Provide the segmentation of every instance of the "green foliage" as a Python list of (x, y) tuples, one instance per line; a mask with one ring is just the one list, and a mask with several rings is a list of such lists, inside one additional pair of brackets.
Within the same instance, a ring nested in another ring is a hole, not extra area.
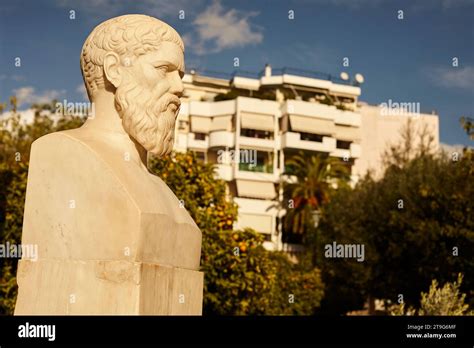
[[(150, 158), (149, 168), (166, 182), (185, 206), (202, 231), (203, 235), (201, 268), (205, 275), (204, 313), (233, 315), (288, 314), (311, 315), (318, 307), (323, 295), (323, 288), (319, 272), (314, 269), (307, 270), (291, 263), (285, 256), (265, 250), (263, 246), (263, 236), (251, 230), (233, 231), (233, 225), (237, 217), (237, 206), (227, 199), (225, 182), (216, 179), (213, 166), (199, 161), (193, 153), (177, 153), (162, 159)], [(0, 241), (20, 244), (30, 148), (33, 141), (46, 134), (57, 131), (79, 127), (84, 120), (77, 117), (64, 117), (56, 123), (42, 111), (51, 109), (52, 105), (38, 105), (34, 122), (30, 124), (21, 123), (18, 115), (8, 119), (0, 133)], [(1, 259), (0, 292), (0, 314), (13, 314), (17, 294), (16, 275), (17, 259)], [(294, 295), (294, 302), (289, 300), (289, 294)], [(16, 104), (11, 108), (16, 110)]]
[(303, 234), (310, 226), (314, 225), (312, 214), (316, 210), (320, 209), (323, 205), (329, 201), (329, 196), (332, 190), (333, 192), (332, 183), (335, 183), (340, 188), (347, 184), (349, 177), (349, 172), (339, 159), (321, 156), (312, 156), (309, 158), (301, 152), (287, 161), (284, 175), (296, 176), (296, 182), (283, 182), (284, 202), (291, 202), (285, 220), (285, 228), (289, 231), (299, 234)]
[[(351, 194), (339, 191), (324, 209), (320, 225), (320, 244), (316, 246), (321, 254), (324, 244), (334, 241), (341, 243), (356, 243), (365, 245), (366, 260), (362, 263), (346, 260), (321, 259), (324, 271), (323, 280), (335, 288), (331, 293), (338, 297), (344, 294), (345, 298), (352, 301), (348, 306), (357, 305), (367, 294), (379, 298), (396, 298), (398, 294), (403, 294), (407, 302), (413, 303), (424, 286), (428, 285), (434, 275), (445, 281), (460, 271), (470, 276), (466, 278), (466, 287), (472, 290), (473, 282), (474, 261), (464, 253), (474, 249), (474, 232), (473, 205), (474, 186), (468, 170), (473, 164), (464, 159), (454, 163), (444, 158), (434, 158), (429, 156), (415, 159), (404, 168), (392, 167), (388, 169), (383, 179), (377, 182), (367, 178), (360, 183)], [(462, 256), (454, 256), (455, 247)], [(402, 201), (403, 208), (399, 208)]]
[(226, 93), (222, 93), (218, 94), (214, 97), (214, 101), (219, 101), (232, 100), (242, 95), (243, 94), (238, 91), (234, 90), (232, 90)]
[(469, 311), (469, 305), (465, 303), (466, 294), (460, 292), (463, 277), (462, 274), (458, 274), (458, 281), (445, 283), (442, 288), (438, 288), (438, 281), (433, 279), (428, 293), (421, 292), (421, 297), (420, 308), (417, 310), (411, 307), (405, 310), (405, 304), (403, 303), (391, 307), (389, 311), (391, 315), (415, 315), (417, 314), (421, 316), (451, 316), (474, 315), (474, 311)]
[[(16, 98), (12, 97), (10, 101), (11, 105), (12, 117), (2, 120), (0, 127), (0, 239), (3, 243), (20, 244), (22, 227), (28, 168), (30, 150), (32, 142), (43, 135), (53, 132), (80, 126), (84, 120), (79, 117), (66, 117), (55, 123), (46, 115), (42, 115), (42, 110), (50, 110), (41, 106), (37, 106), (33, 123), (25, 124), (21, 122), (20, 115), (16, 113)], [(9, 259), (1, 258), (0, 263), (0, 314), (13, 314), (17, 293), (16, 275), (17, 259)]]
[[(198, 161), (192, 152), (177, 153), (162, 159), (152, 158), (149, 162), (150, 170), (161, 177), (176, 194), (200, 228), (203, 234), (201, 269), (205, 274), (204, 301), (204, 314), (211, 315), (311, 314), (312, 314), (322, 298), (322, 286), (318, 271), (303, 272), (292, 265), (286, 257), (268, 251), (263, 248), (263, 236), (250, 229), (239, 231), (231, 230), (237, 217), (237, 207), (226, 197), (226, 186), (224, 181), (216, 179), (213, 166)], [(288, 303), (288, 291), (295, 293), (295, 303)]]
[(471, 140), (474, 140), (474, 119), (470, 117), (461, 117), (460, 120), (463, 130), (464, 130)]
[(265, 314), (274, 315), (313, 315), (319, 309), (321, 301), (324, 295), (323, 285), (321, 279), (320, 271), (316, 268), (307, 267), (301, 264), (295, 264), (289, 263), (286, 255), (280, 252), (272, 252), (271, 257), (276, 264), (277, 271), (278, 269), (276, 283), (272, 292), (272, 300), (271, 305)]
[(465, 304), (465, 300), (466, 294), (460, 294), (460, 287), (462, 283), (462, 276), (460, 273), (457, 280), (453, 283), (446, 283), (442, 288), (438, 288), (438, 284), (437, 280), (433, 280), (428, 293), (422, 293), (421, 306), (419, 311), (419, 315), (450, 315), (455, 316), (466, 315), (469, 311), (469, 305)]
[(351, 193), (339, 190), (324, 208), (319, 228), (319, 240), (312, 248), (316, 254), (323, 254), (324, 244), (333, 242), (365, 244), (365, 261), (361, 263), (348, 259), (330, 259), (320, 258), (323, 274), (323, 281), (328, 285), (326, 297), (322, 304), (323, 310), (341, 313), (358, 308), (368, 296), (394, 300), (401, 293), (407, 305), (416, 303), (420, 293), (435, 277), (442, 282), (448, 281), (459, 272), (466, 275), (464, 286), (466, 290), (474, 289), (474, 258), (467, 256), (474, 247), (474, 183), (471, 172), (474, 162), (472, 157), (463, 156), (456, 162), (449, 158), (431, 154), (428, 146), (422, 146), (416, 151), (410, 141), (405, 141), (405, 145), (393, 148), (387, 159), (388, 166), (382, 179), (375, 181), (370, 176), (362, 180)]
[(243, 231), (224, 231), (213, 233), (207, 237), (207, 244), (203, 250), (202, 270), (205, 274), (206, 281), (204, 306), (206, 314), (233, 315), (251, 315), (265, 314), (270, 305), (270, 297), (272, 288), (275, 284), (276, 270), (269, 257), (269, 252), (262, 247), (263, 237), (251, 230), (247, 229)]
[(218, 101), (231, 100), (235, 99), (240, 96), (268, 100), (276, 100), (276, 94), (274, 90), (261, 90), (257, 91), (237, 90), (231, 90), (230, 92), (217, 94), (214, 99), (214, 101)]

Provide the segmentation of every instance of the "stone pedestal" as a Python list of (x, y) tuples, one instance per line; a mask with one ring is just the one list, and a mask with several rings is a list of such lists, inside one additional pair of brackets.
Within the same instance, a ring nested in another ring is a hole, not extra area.
[(19, 295), (15, 310), (15, 315), (152, 315), (200, 315), (202, 311), (202, 303), (203, 273), (179, 268), (137, 262), (119, 261), (106, 261), (20, 260), (17, 278), (19, 289)]
[(163, 181), (135, 162), (124, 160), (121, 153), (114, 153), (113, 144), (98, 133), (85, 133), (79, 129), (45, 135), (33, 143), (30, 160), (23, 229), (22, 244), (38, 245), (38, 261), (22, 259), (19, 264), (17, 279), (19, 290), (15, 315), (114, 314), (185, 315), (202, 315), (203, 275), (199, 270), (201, 247), (201, 232), (184, 207)]

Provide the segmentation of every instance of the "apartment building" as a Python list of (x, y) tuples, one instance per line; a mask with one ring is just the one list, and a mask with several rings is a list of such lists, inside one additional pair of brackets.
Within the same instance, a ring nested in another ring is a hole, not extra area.
[[(218, 176), (227, 182), (228, 192), (239, 207), (239, 215), (235, 228), (251, 227), (265, 236), (265, 248), (273, 250), (297, 251), (299, 247), (286, 241), (282, 223), (285, 211), (278, 207), (279, 185), (286, 161), (300, 151), (308, 155), (321, 153), (341, 159), (351, 169), (351, 180), (353, 184), (369, 169), (380, 171), (383, 151), (386, 146), (399, 138), (399, 132), (407, 120), (407, 115), (385, 116), (379, 107), (358, 103), (362, 84), (350, 80), (319, 73), (294, 69), (272, 69), (268, 64), (260, 74), (239, 71), (231, 75), (210, 71), (190, 71), (183, 77), (184, 91), (181, 109), (177, 120), (175, 150), (180, 151), (192, 150), (204, 161), (215, 164)], [(416, 123), (428, 123), (438, 143), (438, 119), (436, 115), (424, 115), (414, 118)]]
[[(295, 251), (300, 248), (286, 240), (281, 222), (286, 212), (278, 207), (281, 175), (285, 170), (285, 162), (300, 151), (309, 156), (313, 154), (324, 154), (341, 159), (350, 169), (353, 184), (370, 169), (377, 177), (383, 174), (382, 164), (384, 151), (389, 145), (400, 142), (400, 133), (410, 118), (416, 132), (426, 128), (433, 137), (435, 147), (439, 147), (439, 127), (438, 116), (433, 112), (428, 114), (396, 107), (393, 113), (385, 107), (370, 105), (359, 100), (361, 93), (361, 84), (355, 81), (316, 72), (286, 68), (277, 70), (268, 66), (259, 74), (241, 71), (231, 74), (220, 73), (212, 71), (190, 71), (183, 77), (184, 95), (176, 127), (175, 150), (180, 151), (192, 150), (204, 161), (215, 164), (218, 176), (227, 182), (228, 193), (239, 206), (239, 215), (235, 228), (251, 227), (266, 236), (265, 247), (271, 250)], [(29, 109), (21, 112), (22, 122), (31, 123), (34, 117), (34, 110)], [(0, 118), (10, 117), (11, 112), (4, 112)], [(79, 103), (83, 113), (85, 103)], [(53, 118), (62, 117), (52, 113)]]

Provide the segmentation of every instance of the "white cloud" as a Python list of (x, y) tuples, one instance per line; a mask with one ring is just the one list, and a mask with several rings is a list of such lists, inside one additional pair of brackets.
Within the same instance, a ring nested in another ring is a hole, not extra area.
[(46, 90), (41, 93), (36, 93), (35, 88), (31, 86), (22, 87), (13, 90), (13, 94), (17, 97), (18, 102), (18, 106), (21, 106), (25, 104), (44, 103), (49, 103), (54, 100), (58, 98), (65, 93), (65, 90)]
[(86, 100), (88, 100), (88, 97), (86, 89), (84, 83), (82, 83), (77, 86), (76, 91), (78, 93)]
[(440, 143), (440, 149), (450, 155), (451, 155), (454, 153), (462, 154), (463, 152), (464, 145), (460, 144), (452, 144)]
[(430, 78), (433, 82), (439, 86), (443, 87), (452, 88), (468, 88), (466, 89), (474, 88), (474, 66), (467, 66), (465, 67), (437, 67), (426, 70), (426, 74), (428, 74)]
[(196, 28), (196, 34), (188, 33), (183, 36), (186, 45), (191, 46), (195, 54), (202, 55), (208, 53), (216, 53), (226, 49), (260, 43), (263, 39), (263, 35), (259, 29), (251, 26), (249, 19), (259, 14), (255, 12), (245, 12), (232, 9), (226, 11), (222, 6), (219, 1), (214, 1), (212, 4), (197, 16), (193, 23)]

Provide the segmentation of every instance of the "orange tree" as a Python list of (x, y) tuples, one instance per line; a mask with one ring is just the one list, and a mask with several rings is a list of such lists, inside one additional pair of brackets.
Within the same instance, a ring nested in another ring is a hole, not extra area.
[[(35, 105), (35, 116), (32, 123), (26, 124), (20, 121), (20, 116), (16, 111), (16, 98), (12, 97), (10, 101), (10, 107), (11, 115), (0, 122), (0, 243), (20, 244), (22, 227), (30, 148), (33, 141), (42, 136), (52, 132), (80, 126), (85, 120), (80, 117), (65, 117), (56, 123), (47, 115), (43, 115), (43, 111), (52, 111), (55, 103)], [(17, 293), (16, 276), (17, 259), (0, 258), (0, 314), (13, 314)], [(6, 104), (0, 104), (0, 113), (6, 108)]]
[(193, 152), (177, 153), (162, 159), (152, 158), (148, 167), (166, 182), (182, 202), (200, 228), (203, 235), (201, 269), (205, 274), (204, 303), (204, 313), (221, 315), (298, 314), (312, 314), (319, 306), (323, 293), (319, 271), (315, 269), (306, 270), (292, 264), (285, 255), (268, 251), (263, 248), (263, 236), (251, 230), (233, 231), (232, 227), (237, 217), (237, 209), (231, 200), (226, 199), (226, 189), (225, 182), (216, 178), (213, 165), (199, 162)]
[[(323, 293), (319, 271), (315, 269), (307, 269), (291, 264), (284, 255), (267, 251), (263, 247), (263, 236), (249, 229), (234, 232), (232, 228), (237, 216), (237, 207), (226, 198), (225, 182), (215, 179), (213, 166), (199, 162), (193, 153), (177, 154), (162, 159), (150, 158), (149, 168), (163, 179), (183, 202), (186, 208), (201, 229), (203, 236), (201, 269), (205, 274), (204, 313), (240, 315), (253, 314), (312, 314), (319, 306)], [(85, 119), (76, 117), (65, 117), (54, 123), (49, 116), (41, 114), (43, 110), (51, 111), (53, 104), (35, 106), (36, 114), (32, 123), (24, 124), (19, 121), (14, 97), (12, 100), (13, 117), (8, 118), (0, 129), (0, 243), (20, 244), (29, 157), (31, 143), (39, 137), (52, 132), (79, 127)], [(15, 279), (17, 260), (0, 258), (0, 314), (12, 314), (16, 300), (17, 288)], [(5, 108), (1, 103), (0, 113)]]

